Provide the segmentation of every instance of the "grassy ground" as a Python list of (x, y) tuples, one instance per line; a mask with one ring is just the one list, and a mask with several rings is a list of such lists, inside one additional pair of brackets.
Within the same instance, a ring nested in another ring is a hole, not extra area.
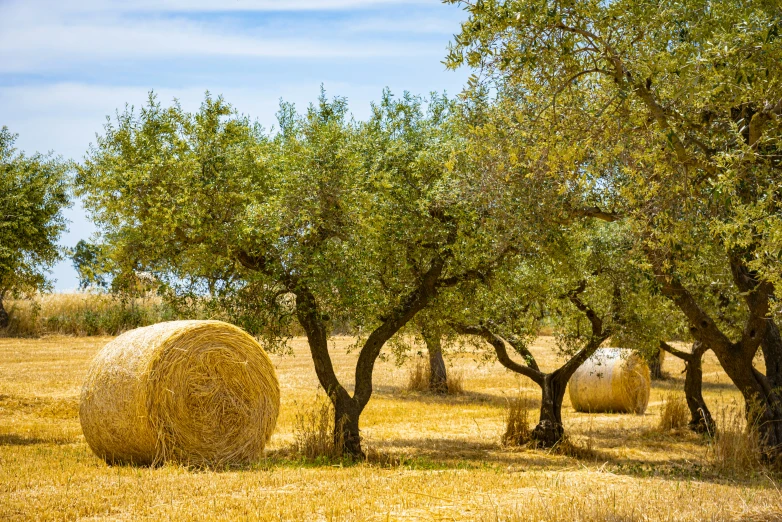
[[(533, 385), (509, 373), (496, 364), (479, 365), (467, 354), (452, 358), (453, 370), (463, 372), (465, 394), (443, 399), (403, 390), (408, 370), (381, 362), (376, 370), (376, 391), (361, 420), (366, 443), (388, 465), (374, 462), (356, 464), (302, 461), (290, 456), (296, 412), (314, 400), (317, 381), (303, 340), (294, 340), (294, 356), (273, 356), (282, 388), (282, 412), (266, 459), (248, 470), (194, 471), (169, 464), (157, 469), (108, 466), (89, 452), (78, 422), (78, 391), (91, 356), (110, 338), (47, 337), (40, 339), (0, 339), (0, 519), (90, 519), (423, 520), (782, 520), (782, 498), (776, 476), (760, 469), (727, 474), (716, 472), (710, 462), (710, 447), (702, 438), (686, 432), (664, 433), (656, 430), (664, 394), (682, 388), (681, 362), (669, 357), (663, 368), (673, 379), (654, 384), (650, 406), (645, 415), (590, 415), (574, 413), (566, 397), (564, 412), (565, 427), (579, 445), (593, 447), (594, 457), (580, 460), (539, 450), (507, 449), (500, 445), (506, 400), (525, 388), (537, 399)], [(704, 364), (706, 398), (715, 413), (736, 403), (739, 396), (710, 354)], [(342, 382), (350, 382), (355, 355), (344, 354), (349, 338), (337, 338), (332, 355)], [(552, 338), (541, 337), (533, 349), (545, 370), (558, 363), (548, 349)]]

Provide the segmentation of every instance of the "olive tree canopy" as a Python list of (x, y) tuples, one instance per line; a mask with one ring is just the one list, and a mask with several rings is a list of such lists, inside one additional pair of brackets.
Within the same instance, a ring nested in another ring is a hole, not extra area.
[[(539, 172), (562, 201), (559, 219), (589, 217), (612, 221), (623, 219), (634, 232), (636, 250), (644, 255), (645, 270), (657, 280), (659, 290), (679, 308), (696, 340), (715, 352), (723, 367), (747, 399), (760, 401), (761, 429), (769, 456), (782, 448), (782, 402), (776, 390), (782, 383), (782, 341), (777, 324), (781, 312), (775, 289), (780, 283), (780, 180), (782, 176), (782, 11), (778, 1), (737, 2), (732, 0), (599, 1), (595, 0), (552, 1), (548, 0), (449, 1), (463, 5), (470, 14), (447, 57), (451, 67), (466, 63), (477, 71), (469, 84), (474, 93), (497, 92), (498, 103), (505, 107), (504, 125), (527, 153), (516, 158)], [(767, 364), (765, 376), (754, 369), (751, 361), (760, 346)]]
[(3, 126), (0, 130), (0, 329), (8, 325), (8, 316), (3, 306), (3, 299), (8, 295), (26, 294), (49, 288), (51, 284), (46, 274), (50, 267), (62, 257), (57, 243), (61, 234), (66, 228), (66, 221), (62, 210), (70, 205), (68, 165), (60, 160), (49, 155), (35, 154), (30, 157), (16, 151), (14, 144), (16, 136)]

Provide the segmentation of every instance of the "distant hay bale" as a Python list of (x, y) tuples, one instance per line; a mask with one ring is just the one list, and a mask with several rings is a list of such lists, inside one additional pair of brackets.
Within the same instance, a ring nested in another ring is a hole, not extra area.
[(214, 466), (251, 462), (259, 458), (274, 429), (280, 406), (279, 386), (273, 365), (261, 346), (243, 330), (221, 321), (172, 321), (130, 331), (109, 342), (93, 360), (81, 393), (80, 420), (86, 440), (95, 453), (110, 463), (131, 463), (141, 465), (154, 465), (168, 460), (198, 466)]
[(574, 409), (581, 412), (644, 413), (648, 404), (651, 380), (649, 367), (639, 355), (629, 350), (614, 348), (604, 348), (598, 350), (574, 373), (569, 382), (569, 396)]

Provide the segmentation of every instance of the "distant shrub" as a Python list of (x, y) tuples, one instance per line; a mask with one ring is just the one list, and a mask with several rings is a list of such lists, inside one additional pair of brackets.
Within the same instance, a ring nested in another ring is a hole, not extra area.
[(8, 307), (10, 322), (6, 330), (0, 330), (0, 335), (15, 337), (35, 337), (48, 334), (56, 334), (86, 336), (103, 335), (117, 335), (127, 330), (160, 322), (180, 318), (173, 309), (155, 297), (121, 299), (110, 294), (83, 293), (39, 295), (27, 300), (11, 300)]

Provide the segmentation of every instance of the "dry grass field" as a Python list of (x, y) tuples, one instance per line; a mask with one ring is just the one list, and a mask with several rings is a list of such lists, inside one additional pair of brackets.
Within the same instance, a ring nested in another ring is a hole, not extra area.
[[(109, 338), (81, 338), (58, 336), (39, 339), (0, 339), (0, 520), (110, 519), (115, 520), (581, 520), (782, 520), (782, 498), (778, 476), (758, 466), (730, 471), (716, 469), (709, 441), (688, 432), (662, 432), (657, 429), (663, 396), (682, 387), (681, 362), (669, 357), (663, 367), (672, 379), (654, 384), (649, 408), (644, 416), (575, 414), (566, 397), (564, 412), (565, 425), (576, 445), (593, 450), (579, 459), (541, 450), (504, 448), (500, 445), (506, 401), (524, 388), (537, 400), (534, 386), (494, 364), (479, 365), (469, 353), (451, 358), (452, 370), (463, 373), (464, 394), (442, 398), (404, 391), (408, 371), (384, 361), (377, 366), (375, 394), (362, 418), (363, 434), (373, 457), (362, 463), (307, 461), (293, 456), (295, 414), (313, 403), (317, 383), (304, 341), (295, 339), (293, 356), (273, 356), (282, 388), (282, 412), (265, 460), (248, 469), (196, 470), (170, 465), (154, 469), (123, 466), (109, 467), (91, 453), (82, 436), (78, 418), (78, 392), (90, 358)], [(709, 354), (704, 366), (706, 398), (717, 417), (727, 415), (740, 397)], [(350, 338), (337, 338), (332, 352), (342, 381), (349, 383), (355, 355), (344, 353)], [(532, 348), (545, 370), (558, 362), (545, 347), (554, 341), (542, 336)]]

